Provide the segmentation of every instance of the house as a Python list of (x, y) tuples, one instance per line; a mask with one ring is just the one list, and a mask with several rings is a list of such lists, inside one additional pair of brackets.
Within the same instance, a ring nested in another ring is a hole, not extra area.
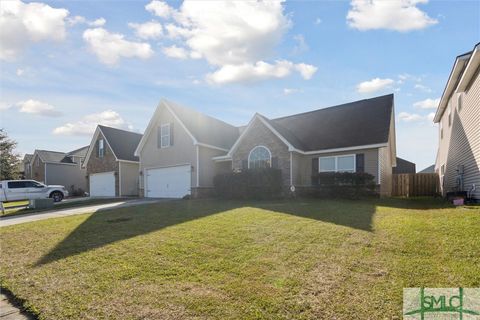
[(418, 172), (419, 173), (435, 173), (435, 164), (432, 165)]
[(63, 185), (72, 193), (79, 192), (81, 193), (86, 190), (86, 170), (81, 167), (86, 154), (88, 146), (86, 146), (66, 153), (54, 151), (42, 150), (35, 150), (35, 151), (30, 162), (31, 174), (31, 179), (37, 180), (45, 184), (54, 185)]
[(299, 189), (312, 186), (312, 174), (320, 172), (333, 171), (366, 172), (374, 176), (381, 195), (391, 195), (391, 185), (392, 169), (396, 164), (396, 151), (394, 111), (394, 96), (389, 95), (362, 100), (337, 106), (275, 119), (271, 119), (256, 113), (246, 127), (236, 127), (191, 109), (163, 99), (155, 111), (135, 152), (140, 160), (140, 194), (146, 197), (171, 197), (178, 198), (190, 194), (195, 197), (207, 194), (213, 189), (213, 177), (218, 173), (249, 168), (274, 167), (281, 169), (284, 187), (289, 190), (293, 186)]
[(393, 169), (393, 174), (403, 174), (416, 173), (416, 167), (415, 163), (413, 163), (404, 159), (397, 157), (396, 160), (397, 165)]
[(134, 156), (134, 152), (142, 136), (141, 134), (124, 130), (98, 125), (95, 131), (88, 149), (85, 160), (84, 165), (88, 179), (88, 191), (91, 197), (107, 197), (138, 196), (139, 170), (139, 160), (137, 156)]
[(480, 63), (480, 42), (470, 52), (460, 55), (456, 58), (448, 80), (441, 98), (433, 121), (439, 124), (439, 144), (435, 166), (435, 172), (439, 173), (441, 190), (445, 196), (447, 192), (458, 191), (467, 191), (476, 199), (480, 199), (480, 79), (479, 75)]
[(21, 164), (20, 176), (24, 179), (32, 179), (31, 168), (31, 162), (33, 155), (34, 154), (25, 154)]

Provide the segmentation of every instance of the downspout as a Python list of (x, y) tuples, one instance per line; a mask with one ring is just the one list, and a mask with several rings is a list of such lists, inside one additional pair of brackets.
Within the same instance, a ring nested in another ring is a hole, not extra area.
[(293, 186), (293, 151), (291, 151), (290, 154), (290, 186)]

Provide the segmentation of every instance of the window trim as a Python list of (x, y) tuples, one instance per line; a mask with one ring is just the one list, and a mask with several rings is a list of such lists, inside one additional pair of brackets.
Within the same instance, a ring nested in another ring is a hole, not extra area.
[[(343, 155), (337, 155), (333, 156), (319, 157), (318, 160), (318, 172), (351, 172), (355, 173), (356, 171), (356, 154), (347, 154)], [(340, 157), (353, 157), (353, 171), (348, 170), (348, 171), (343, 170), (341, 171), (338, 170), (338, 158), (342, 158)], [(334, 158), (335, 160), (335, 169), (333, 170), (321, 170), (321, 159), (325, 159), (326, 158)]]
[(98, 149), (98, 156), (99, 158), (103, 158), (105, 155), (105, 143), (103, 138), (101, 138), (100, 140), (99, 138)]
[(247, 161), (248, 165), (247, 166), (249, 170), (250, 168), (250, 159), (251, 155), (254, 150), (259, 148), (263, 148), (267, 150), (269, 154), (269, 166), (271, 169), (272, 165), (272, 156), (271, 152), (268, 147), (267, 147), (263, 145), (257, 145), (250, 150)]
[[(171, 136), (170, 138), (171, 125), (170, 123), (160, 124), (160, 148), (167, 148), (171, 146)], [(163, 144), (163, 138), (168, 136), (168, 144), (166, 145)], [(167, 134), (163, 134), (163, 128), (166, 128), (164, 127), (168, 127), (168, 129)]]

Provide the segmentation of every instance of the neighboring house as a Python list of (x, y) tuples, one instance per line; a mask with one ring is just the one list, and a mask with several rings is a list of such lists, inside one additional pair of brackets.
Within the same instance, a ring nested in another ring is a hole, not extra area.
[(435, 164), (432, 165), (418, 172), (419, 173), (435, 173)]
[(393, 174), (403, 174), (416, 173), (416, 167), (415, 163), (411, 162), (401, 158), (397, 157), (396, 160), (397, 165), (393, 169)]
[(31, 167), (31, 161), (33, 157), (33, 154), (25, 154), (25, 155), (22, 161), (20, 174), (23, 179), (34, 179), (32, 178)]
[(135, 152), (140, 159), (140, 194), (149, 197), (182, 197), (191, 193), (195, 197), (212, 190), (214, 177), (217, 173), (260, 167), (275, 167), (281, 169), (284, 187), (288, 190), (292, 185), (299, 188), (312, 186), (312, 175), (319, 172), (335, 171), (366, 172), (374, 176), (381, 195), (391, 195), (391, 185), (392, 169), (396, 164), (396, 151), (394, 109), (394, 95), (388, 95), (275, 119), (269, 119), (257, 113), (253, 117), (247, 126), (238, 128), (193, 110), (165, 100), (160, 102)]
[(480, 42), (472, 51), (457, 57), (448, 80), (433, 121), (439, 124), (439, 146), (434, 170), (439, 174), (442, 194), (453, 191), (473, 191), (472, 194), (476, 199), (480, 199), (480, 79), (479, 75), (480, 65)]
[(39, 181), (45, 184), (54, 185), (62, 185), (72, 193), (73, 192), (81, 190), (86, 191), (86, 170), (81, 167), (86, 154), (88, 146), (86, 146), (67, 153), (54, 151), (40, 150), (35, 150), (30, 163), (31, 173), (31, 179)]
[(142, 136), (141, 134), (104, 126), (98, 125), (93, 136), (85, 159), (84, 166), (86, 168), (88, 179), (88, 191), (92, 197), (138, 196), (139, 172), (139, 161), (138, 157), (134, 156), (134, 152)]

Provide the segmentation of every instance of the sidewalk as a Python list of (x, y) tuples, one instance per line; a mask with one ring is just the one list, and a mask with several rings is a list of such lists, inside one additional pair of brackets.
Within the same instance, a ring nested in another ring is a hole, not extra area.
[(24, 313), (11, 302), (6, 294), (2, 292), (1, 294), (0, 292), (0, 320), (31, 320), (35, 318), (31, 316), (25, 313)]
[(87, 206), (56, 210), (46, 211), (38, 213), (34, 213), (21, 215), (8, 216), (0, 218), (0, 227), (2, 227), (24, 223), (48, 219), (52, 218), (68, 216), (101, 211), (127, 207), (140, 205), (147, 204), (151, 204), (167, 200), (140, 200), (137, 199), (133, 200), (126, 200), (104, 204)]

